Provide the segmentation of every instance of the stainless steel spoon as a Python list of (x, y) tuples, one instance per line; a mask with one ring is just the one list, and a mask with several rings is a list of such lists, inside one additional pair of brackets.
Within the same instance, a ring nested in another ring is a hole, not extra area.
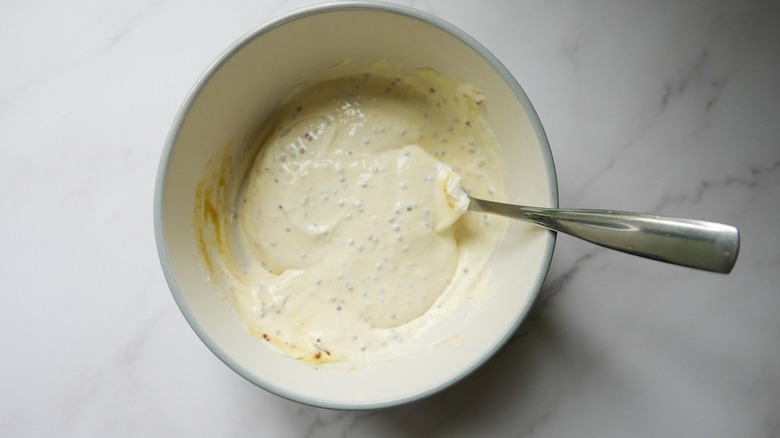
[(729, 225), (690, 219), (608, 210), (563, 209), (530, 207), (484, 200), (470, 197), (469, 210), (495, 214), (536, 224), (550, 230), (571, 235), (608, 248), (643, 257), (688, 267), (719, 273), (729, 273), (734, 265), (739, 251), (739, 232), (737, 228)]

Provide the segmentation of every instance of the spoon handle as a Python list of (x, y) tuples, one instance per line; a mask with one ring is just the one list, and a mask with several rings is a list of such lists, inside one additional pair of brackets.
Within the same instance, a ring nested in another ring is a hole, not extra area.
[(734, 265), (739, 251), (739, 230), (733, 226), (697, 220), (609, 210), (561, 209), (529, 207), (471, 198), (470, 210), (496, 214), (533, 223), (553, 231), (565, 233), (608, 248), (643, 257), (688, 267), (719, 273), (729, 273)]

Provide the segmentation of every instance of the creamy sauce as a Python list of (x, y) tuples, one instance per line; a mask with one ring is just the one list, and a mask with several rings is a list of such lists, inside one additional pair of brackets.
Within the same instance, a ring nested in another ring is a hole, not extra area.
[(408, 340), (476, 294), (475, 286), (506, 227), (505, 220), (467, 211), (468, 201), (461, 188), (477, 196), (500, 200), (506, 197), (506, 177), (499, 148), (480, 112), (487, 101), (479, 90), (427, 70), (412, 72), (384, 63), (364, 67), (366, 71), (303, 87), (284, 104), (269, 123), (255, 158), (232, 178), (228, 188), (210, 181), (201, 185), (195, 223), (201, 238), (201, 249), (213, 280), (253, 334), (289, 355), (315, 363), (366, 357)]

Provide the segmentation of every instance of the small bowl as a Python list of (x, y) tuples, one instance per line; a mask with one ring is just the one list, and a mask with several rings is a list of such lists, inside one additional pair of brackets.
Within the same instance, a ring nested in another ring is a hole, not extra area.
[(406, 7), (381, 3), (348, 2), (313, 6), (276, 18), (245, 35), (220, 55), (199, 79), (181, 107), (164, 146), (156, 182), (154, 205), (154, 223), (159, 256), (167, 282), (181, 311), (198, 336), (225, 364), (254, 384), (280, 396), (308, 405), (337, 409), (369, 409), (393, 406), (424, 398), (457, 383), (487, 361), (507, 342), (528, 314), (547, 274), (555, 243), (555, 234), (518, 222), (512, 222), (490, 267), (493, 290), (487, 299), (466, 314), (453, 314), (419, 335), (421, 348), (391, 360), (376, 361), (348, 370), (322, 370), (272, 350), (250, 335), (235, 313), (204, 276), (193, 226), (196, 187), (205, 174), (209, 159), (224, 151), (225, 145), (237, 144), (271, 114), (275, 103), (290, 91), (291, 80), (345, 60), (387, 60), (411, 68), (427, 67), (483, 89), (489, 101), (485, 115), (503, 149), (509, 171), (509, 200), (530, 205), (557, 207), (557, 185), (552, 155), (543, 128), (526, 94), (505, 67), (481, 44), (454, 26), (434, 16)]

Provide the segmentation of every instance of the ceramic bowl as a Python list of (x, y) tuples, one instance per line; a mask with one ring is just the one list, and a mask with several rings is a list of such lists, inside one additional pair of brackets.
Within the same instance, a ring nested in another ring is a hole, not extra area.
[(392, 360), (379, 361), (348, 369), (324, 370), (278, 353), (250, 335), (233, 310), (205, 279), (193, 227), (196, 186), (203, 177), (209, 159), (220, 153), (226, 144), (238, 143), (270, 114), (274, 103), (290, 91), (291, 80), (344, 60), (387, 60), (411, 68), (428, 67), (483, 89), (490, 102), (485, 115), (504, 151), (509, 171), (509, 201), (540, 206), (557, 206), (557, 185), (552, 157), (543, 128), (529, 100), (513, 76), (485, 47), (456, 27), (436, 17), (407, 7), (378, 3), (329, 3), (304, 9), (277, 18), (246, 34), (219, 56), (196, 83), (176, 117), (164, 147), (157, 177), (154, 205), (154, 225), (161, 264), (171, 292), (188, 323), (211, 351), (238, 374), (265, 390), (301, 403), (333, 409), (371, 409), (397, 405), (427, 397), (460, 381), (491, 358), (514, 334), (536, 299), (550, 265), (556, 235), (520, 222), (511, 223), (491, 266), (491, 292), (485, 301), (465, 314), (455, 313), (419, 335), (418, 348)]

